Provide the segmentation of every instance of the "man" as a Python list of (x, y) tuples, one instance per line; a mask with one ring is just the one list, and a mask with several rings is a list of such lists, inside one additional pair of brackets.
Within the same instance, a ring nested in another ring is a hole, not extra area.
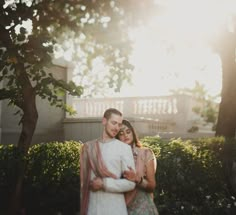
[(81, 203), (80, 208), (81, 210), (80, 215), (127, 215), (127, 210), (123, 193), (134, 189), (135, 183), (126, 179), (122, 178), (124, 171), (135, 168), (131, 147), (116, 139), (115, 138), (119, 131), (122, 125), (122, 116), (121, 112), (114, 108), (110, 108), (105, 111), (102, 121), (103, 127), (102, 137), (88, 142), (84, 144), (81, 154), (80, 166), (81, 186)]

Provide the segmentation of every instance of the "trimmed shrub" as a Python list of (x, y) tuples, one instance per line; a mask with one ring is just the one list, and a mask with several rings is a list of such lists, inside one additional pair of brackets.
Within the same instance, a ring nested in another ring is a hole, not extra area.
[(156, 176), (157, 186), (154, 200), (161, 215), (173, 214), (184, 215), (194, 214), (195, 215), (220, 215), (235, 214), (235, 207), (236, 205), (235, 194), (229, 187), (226, 179), (224, 162), (222, 154), (225, 156), (225, 150), (231, 143), (229, 143), (222, 138), (205, 138), (194, 140), (190, 140), (184, 141), (180, 139), (173, 139), (168, 142), (153, 137), (151, 138), (145, 138), (141, 140), (146, 146), (158, 149), (157, 158), (157, 172)]
[(79, 142), (71, 141), (61, 143), (54, 142), (43, 144), (38, 144), (31, 147), (29, 151), (28, 164), (28, 168), (26, 173), (25, 188), (25, 205), (27, 214), (38, 215), (51, 215), (60, 213), (63, 214), (75, 214), (79, 211), (80, 183), (79, 171), (80, 172), (79, 164), (81, 144)]
[(15, 181), (17, 174), (17, 166), (24, 157), (23, 158), (23, 153), (19, 152), (17, 148), (13, 145), (0, 145), (0, 214), (6, 214), (7, 209), (9, 204), (9, 201), (11, 197), (11, 194), (14, 190), (15, 185)]
[[(157, 171), (156, 176), (157, 186), (154, 195), (154, 200), (161, 215), (232, 215), (236, 214), (236, 140), (226, 140), (222, 137), (214, 138), (205, 138), (189, 140), (173, 139), (169, 140), (163, 140), (159, 137), (146, 137), (141, 140), (144, 146), (151, 148), (154, 152), (157, 159)], [(24, 204), (27, 215), (52, 215), (56, 214), (69, 215), (75, 215), (80, 209), (79, 201), (80, 193), (80, 178), (79, 176), (80, 168), (79, 164), (80, 154), (82, 143), (73, 141), (68, 141), (64, 142), (54, 142), (38, 144), (31, 147), (26, 158), (12, 145), (0, 146), (0, 214), (5, 214), (8, 203), (10, 190), (12, 191), (17, 173), (16, 168), (21, 159), (26, 159), (27, 163), (27, 169), (25, 173), (24, 194)]]

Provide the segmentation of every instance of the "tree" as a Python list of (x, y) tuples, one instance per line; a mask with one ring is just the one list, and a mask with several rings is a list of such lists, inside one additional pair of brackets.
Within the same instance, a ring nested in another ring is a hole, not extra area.
[[(0, 2), (0, 80), (4, 83), (4, 87), (0, 89), (0, 100), (7, 99), (12, 104), (19, 108), (19, 112), (22, 116), (20, 122), (22, 126), (22, 131), (17, 146), (20, 151), (26, 155), (31, 143), (32, 137), (36, 127), (38, 116), (37, 108), (35, 102), (36, 96), (46, 99), (53, 105), (63, 108), (67, 111), (71, 110), (63, 102), (58, 95), (62, 93), (68, 93), (75, 96), (80, 96), (83, 92), (82, 86), (76, 86), (74, 82), (66, 83), (61, 80), (56, 80), (51, 73), (46, 73), (46, 68), (51, 66), (54, 49), (59, 37), (66, 31), (73, 32), (75, 36), (79, 36), (84, 35), (85, 38), (80, 45), (84, 52), (90, 54), (86, 57), (93, 59), (98, 55), (102, 56), (107, 65), (112, 65), (112, 71), (110, 75), (107, 75), (107, 79), (111, 86), (118, 89), (132, 67), (128, 66), (128, 71), (125, 69), (128, 64), (128, 56), (130, 48), (127, 35), (127, 25), (138, 21), (142, 7), (147, 6), (151, 1), (145, 1), (145, 6), (141, 1), (140, 3), (133, 0), (121, 0), (117, 1), (103, 0), (70, 0), (66, 1), (46, 0), (17, 0), (9, 1), (5, 0)], [(15, 214), (19, 207), (25, 166), (24, 159), (18, 166), (18, 175), (14, 194), (11, 203), (9, 214)], [(114, 82), (112, 78), (115, 74), (120, 78), (118, 82)], [(89, 52), (88, 47), (89, 43), (95, 51)], [(124, 59), (116, 62), (116, 59), (122, 57)]]
[(236, 79), (236, 63), (235, 59), (236, 37), (236, 33), (235, 29), (236, 25), (236, 19), (234, 19), (234, 31), (230, 31), (225, 28), (224, 31), (218, 41), (214, 45), (214, 47), (220, 56), (222, 64), (222, 82), (221, 101), (219, 109), (219, 113), (218, 118), (216, 129), (216, 136), (224, 136), (230, 138), (235, 138), (236, 126), (236, 88), (236, 84), (234, 83)]
[[(72, 32), (66, 32), (61, 35), (60, 39), (61, 43), (57, 45), (58, 56), (62, 56), (62, 53), (69, 52), (70, 57), (70, 64), (73, 65), (73, 80), (79, 85), (83, 86), (83, 97), (88, 97), (100, 95), (106, 95), (107, 91), (119, 91), (121, 86), (124, 81), (130, 82), (131, 73), (134, 67), (129, 63), (129, 59), (128, 57), (131, 52), (131, 49), (127, 50), (126, 47), (131, 47), (127, 40), (123, 42), (109, 40), (109, 43), (113, 42), (113, 46), (102, 44), (104, 45), (99, 44), (98, 45), (96, 41), (92, 41), (83, 35), (78, 36)], [(114, 48), (116, 45), (118, 48)], [(70, 36), (68, 39), (68, 34)]]

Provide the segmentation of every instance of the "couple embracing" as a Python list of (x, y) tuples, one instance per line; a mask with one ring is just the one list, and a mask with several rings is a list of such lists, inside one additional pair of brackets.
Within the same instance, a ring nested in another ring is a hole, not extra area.
[(105, 111), (102, 119), (103, 131), (101, 138), (84, 143), (80, 158), (81, 195), (80, 215), (158, 215), (156, 207), (153, 201), (153, 194), (156, 184), (155, 178), (156, 166), (156, 159), (153, 153), (150, 149), (142, 147), (138, 139), (134, 129), (128, 120), (123, 120), (122, 113), (116, 109), (110, 108)]

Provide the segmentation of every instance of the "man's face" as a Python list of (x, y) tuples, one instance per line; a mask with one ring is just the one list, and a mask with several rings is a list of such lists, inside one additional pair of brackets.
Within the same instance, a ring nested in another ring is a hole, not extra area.
[(118, 133), (122, 125), (122, 120), (123, 120), (122, 116), (114, 114), (111, 114), (111, 117), (109, 119), (103, 118), (103, 123), (106, 135), (111, 138), (114, 138)]

